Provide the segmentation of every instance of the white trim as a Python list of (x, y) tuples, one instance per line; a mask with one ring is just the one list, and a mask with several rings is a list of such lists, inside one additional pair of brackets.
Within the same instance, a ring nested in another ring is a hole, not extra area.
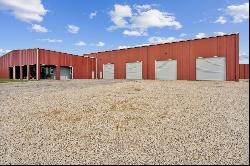
[(17, 79), (15, 77), (15, 66), (13, 66), (13, 79)]
[(95, 74), (94, 70), (92, 70), (91, 75), (91, 79), (95, 79)]
[(103, 79), (103, 73), (104, 72), (100, 71), (100, 79)]
[(157, 77), (157, 72), (156, 61), (158, 60), (155, 60), (155, 81)]
[(71, 76), (72, 78), (70, 79), (74, 79), (74, 73), (73, 66), (71, 66), (71, 72), (72, 72)]
[(39, 54), (38, 56), (39, 52), (39, 49), (37, 47), (37, 59), (36, 72), (36, 78), (38, 81), (39, 70), (38, 72), (38, 67), (39, 63), (38, 65), (39, 61)]
[(96, 79), (99, 79), (97, 78), (98, 74), (98, 59), (96, 57), (96, 70), (95, 75), (96, 73)]

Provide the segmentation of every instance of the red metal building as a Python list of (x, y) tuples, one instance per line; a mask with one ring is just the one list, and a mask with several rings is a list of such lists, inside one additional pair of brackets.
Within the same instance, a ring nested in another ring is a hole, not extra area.
[[(37, 79), (86, 79), (97, 78), (102, 79), (148, 79), (171, 80), (220, 80), (237, 81), (242, 73), (239, 69), (239, 33), (216, 36), (199, 39), (194, 39), (154, 45), (145, 46), (109, 51), (87, 54), (80, 56), (42, 49), (14, 50), (0, 58), (0, 78), (21, 79), (28, 79), (32, 78)], [(244, 67), (244, 76), (247, 70)]]
[(239, 78), (242, 79), (249, 79), (249, 64), (240, 64), (239, 67)]
[[(156, 74), (157, 69), (162, 71), (165, 70), (167, 76), (167, 70), (157, 67), (158, 62), (160, 66), (159, 60), (167, 63), (168, 60), (175, 60), (176, 66), (176, 80), (205, 80), (210, 78), (215, 79), (210, 76), (212, 72), (216, 73), (216, 71), (206, 71), (206, 66), (210, 70), (214, 67), (209, 66), (210, 60), (212, 64), (215, 61), (214, 68), (218, 65), (223, 57), (225, 64), (224, 66), (225, 70), (223, 79), (223, 73), (220, 79), (231, 81), (235, 81), (239, 79), (239, 33), (220, 36), (214, 36), (200, 39), (196, 39), (153, 45), (130, 48), (125, 49), (108, 51), (89, 54), (87, 56), (92, 56), (97, 58), (97, 65), (98, 63), (97, 72), (98, 78), (103, 78), (106, 69), (109, 72), (105, 74), (107, 75), (113, 74), (114, 79), (125, 79), (129, 75), (125, 72), (134, 72), (129, 69), (130, 62), (142, 63), (142, 79), (157, 79)], [(163, 78), (162, 73), (158, 72), (159, 78)], [(112, 64), (108, 67), (113, 71), (104, 68), (109, 64)], [(203, 77), (203, 73), (207, 74), (208, 76)], [(198, 74), (201, 79), (198, 79)], [(201, 67), (200, 71), (197, 70)], [(222, 73), (222, 70), (218, 71)], [(197, 64), (202, 66), (197, 66)]]
[(0, 78), (11, 79), (38, 79), (36, 80), (45, 79), (89, 79), (94, 78), (95, 66), (95, 59), (87, 57), (80, 56), (59, 52), (42, 49), (36, 48), (37, 49), (14, 50), (0, 57)]

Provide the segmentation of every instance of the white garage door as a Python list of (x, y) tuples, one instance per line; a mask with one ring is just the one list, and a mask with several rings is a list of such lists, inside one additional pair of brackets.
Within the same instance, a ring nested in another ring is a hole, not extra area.
[(126, 79), (142, 79), (142, 62), (133, 62), (131, 63), (126, 63)]
[(204, 58), (196, 59), (196, 80), (226, 80), (226, 61), (225, 57), (214, 57), (212, 58)]
[(103, 71), (103, 79), (114, 79), (114, 64), (104, 64)]
[(175, 60), (168, 60), (166, 61), (156, 61), (156, 79), (159, 80), (177, 80), (177, 61)]

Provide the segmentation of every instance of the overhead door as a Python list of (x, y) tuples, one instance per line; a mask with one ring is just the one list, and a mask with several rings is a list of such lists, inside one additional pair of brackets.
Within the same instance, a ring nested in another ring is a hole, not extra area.
[(71, 67), (60, 67), (60, 80), (71, 79), (72, 78), (71, 73)]
[(156, 61), (156, 73), (155, 71), (156, 75), (156, 79), (159, 80), (177, 80), (177, 61), (175, 60), (168, 60), (164, 61)]
[(226, 61), (225, 57), (213, 57), (211, 58), (200, 58), (196, 59), (196, 80), (226, 80)]
[(133, 62), (131, 63), (126, 63), (126, 79), (142, 79), (142, 62)]
[(104, 64), (103, 69), (103, 79), (114, 79), (114, 64)]

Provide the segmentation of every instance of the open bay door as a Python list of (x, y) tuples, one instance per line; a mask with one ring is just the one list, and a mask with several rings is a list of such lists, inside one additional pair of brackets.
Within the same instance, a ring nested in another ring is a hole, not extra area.
[(104, 64), (103, 67), (103, 79), (114, 79), (114, 64)]
[(210, 58), (200, 58), (196, 59), (196, 80), (226, 80), (226, 58), (224, 57), (212, 57)]
[(142, 62), (132, 62), (130, 63), (126, 63), (126, 79), (142, 79)]
[(156, 61), (155, 67), (156, 71), (155, 74), (156, 72), (156, 79), (159, 80), (177, 80), (177, 60), (168, 60), (164, 61)]

